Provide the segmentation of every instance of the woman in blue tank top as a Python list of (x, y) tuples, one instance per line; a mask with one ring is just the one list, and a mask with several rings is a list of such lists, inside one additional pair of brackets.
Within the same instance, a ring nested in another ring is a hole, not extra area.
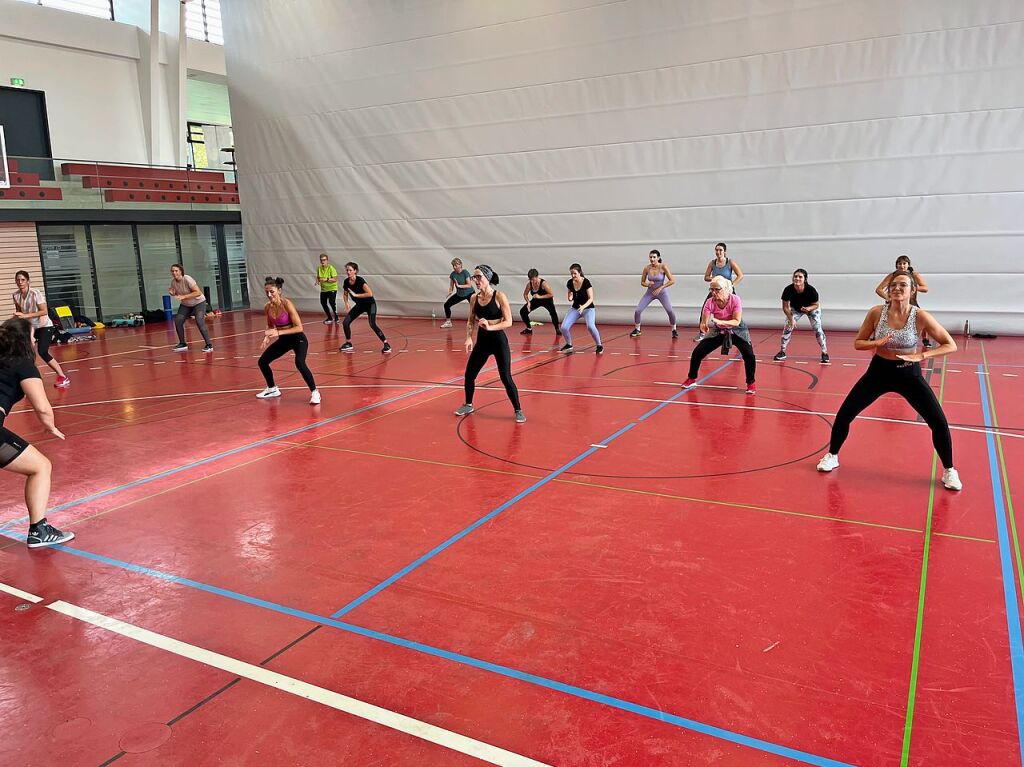
[[(958, 347), (947, 331), (928, 312), (913, 305), (918, 287), (913, 275), (909, 272), (896, 274), (888, 284), (888, 303), (871, 308), (853, 343), (857, 350), (874, 352), (867, 370), (850, 391), (836, 415), (832, 429), (829, 450), (819, 461), (817, 468), (819, 472), (830, 472), (839, 466), (838, 454), (849, 433), (854, 418), (884, 394), (892, 392), (902, 396), (931, 428), (933, 445), (944, 468), (942, 483), (948, 490), (962, 490), (962, 484), (953, 463), (953, 453), (950, 432), (946, 418), (933, 390), (922, 374), (920, 362), (928, 358), (944, 356), (956, 351)], [(939, 347), (921, 352), (917, 349), (926, 331), (939, 342)]]
[[(714, 277), (722, 277), (731, 281), (735, 294), (735, 288), (744, 277), (743, 271), (735, 261), (727, 257), (727, 246), (725, 242), (720, 242), (715, 245), (715, 258), (710, 261), (704, 276), (704, 281), (710, 283)], [(704, 339), (704, 333), (701, 332), (693, 339), (698, 342)], [(713, 297), (710, 290), (704, 302)]]

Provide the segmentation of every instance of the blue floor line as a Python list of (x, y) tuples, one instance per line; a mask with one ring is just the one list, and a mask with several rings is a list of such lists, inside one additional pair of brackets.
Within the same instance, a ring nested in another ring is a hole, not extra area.
[[(986, 383), (983, 376), (978, 376), (985, 426), (988, 430), (985, 435), (988, 453), (994, 505), (997, 527), (997, 537), (1007, 622), (1014, 697), (1017, 719), (1019, 748), (1024, 756), (1024, 643), (1022, 639), (1021, 618), (1018, 606), (1016, 578), (1014, 574), (1013, 559), (1008, 530), (1008, 521), (994, 434), (990, 431), (994, 427)], [(984, 366), (978, 365), (978, 372), (984, 372)]]
[[(154, 569), (68, 546), (54, 546), (54, 550), (230, 599), (323, 626), (335, 628), (353, 634), (509, 678), (614, 708), (742, 746), (802, 762), (817, 767), (855, 767), (848, 763), (820, 756), (669, 713), (623, 699), (589, 690), (516, 669), (348, 623)], [(21, 540), (4, 531), (0, 534), (16, 540)]]
[[(435, 547), (332, 614), (332, 618), (340, 618), (410, 573), (504, 511), (547, 484), (601, 448), (591, 446), (586, 450), (488, 513)], [(691, 388), (682, 390), (650, 410), (635, 421), (628, 424), (596, 444), (606, 446), (620, 436), (636, 426), (638, 422), (671, 403), (691, 390)], [(702, 383), (728, 367), (733, 360), (729, 360), (700, 379), (697, 383)]]
[[(122, 484), (48, 509), (47, 516), (97, 500), (137, 487), (253, 449), (279, 441), (374, 409), (397, 401), (430, 391), (442, 386), (448, 386), (462, 379), (461, 375), (445, 381), (401, 394), (339, 415), (297, 428), (158, 473)], [(0, 532), (28, 523), (28, 517), (22, 517), (0, 524)], [(533, 352), (513, 361), (513, 364), (530, 358), (544, 352)], [(481, 372), (492, 372), (495, 367), (486, 368)]]

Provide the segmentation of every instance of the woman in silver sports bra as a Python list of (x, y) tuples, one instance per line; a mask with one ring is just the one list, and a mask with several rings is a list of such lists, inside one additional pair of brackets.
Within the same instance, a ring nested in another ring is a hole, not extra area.
[[(912, 304), (918, 285), (912, 273), (896, 273), (889, 282), (887, 303), (871, 308), (853, 343), (858, 351), (873, 351), (873, 356), (867, 370), (854, 386), (838, 411), (832, 429), (829, 450), (816, 466), (819, 472), (830, 472), (839, 466), (838, 454), (849, 433), (853, 419), (885, 393), (894, 392), (904, 398), (925, 421), (931, 430), (933, 445), (943, 466), (942, 484), (949, 490), (962, 490), (962, 484), (954, 467), (951, 437), (946, 418), (932, 388), (923, 377), (920, 364), (923, 360), (947, 355), (958, 349), (948, 332), (929, 313)], [(935, 348), (918, 351), (924, 331), (940, 344)]]

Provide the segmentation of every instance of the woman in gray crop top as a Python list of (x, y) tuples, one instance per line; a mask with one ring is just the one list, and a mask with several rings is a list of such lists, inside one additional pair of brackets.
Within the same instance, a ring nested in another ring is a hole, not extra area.
[[(944, 356), (956, 351), (958, 347), (949, 334), (929, 313), (912, 304), (918, 289), (913, 273), (896, 273), (889, 282), (887, 303), (872, 308), (867, 314), (853, 344), (858, 351), (873, 351), (873, 356), (867, 370), (847, 396), (836, 416), (832, 429), (829, 451), (817, 464), (818, 471), (830, 472), (839, 466), (838, 454), (847, 437), (854, 418), (885, 393), (894, 392), (904, 398), (931, 428), (933, 445), (944, 468), (942, 483), (949, 490), (962, 490), (962, 484), (954, 467), (951, 437), (946, 418), (932, 388), (922, 375), (920, 363), (925, 359)], [(935, 348), (918, 352), (918, 347), (925, 331), (940, 344)]]

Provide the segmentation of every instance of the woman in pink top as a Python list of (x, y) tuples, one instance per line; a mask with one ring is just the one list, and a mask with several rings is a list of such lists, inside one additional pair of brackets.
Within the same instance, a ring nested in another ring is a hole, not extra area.
[(685, 389), (695, 385), (701, 362), (715, 348), (722, 347), (726, 354), (730, 344), (736, 344), (743, 358), (746, 380), (746, 393), (752, 395), (756, 394), (755, 372), (756, 362), (748, 329), (742, 320), (742, 305), (738, 296), (733, 293), (733, 283), (725, 277), (717, 276), (711, 280), (711, 295), (703, 306), (700, 327), (702, 338), (692, 353), (687, 380), (682, 385)]
[(267, 328), (261, 347), (262, 353), (258, 361), (258, 365), (268, 386), (255, 397), (265, 399), (280, 397), (281, 393), (275, 382), (270, 363), (274, 361), (290, 351), (295, 354), (295, 366), (312, 394), (309, 403), (318, 406), (321, 402), (321, 396), (316, 386), (313, 376), (305, 362), (308, 351), (308, 340), (304, 332), (301, 319), (293, 303), (282, 295), (284, 282), (282, 278), (266, 277), (265, 282), (265, 294), (268, 300), (265, 309)]

